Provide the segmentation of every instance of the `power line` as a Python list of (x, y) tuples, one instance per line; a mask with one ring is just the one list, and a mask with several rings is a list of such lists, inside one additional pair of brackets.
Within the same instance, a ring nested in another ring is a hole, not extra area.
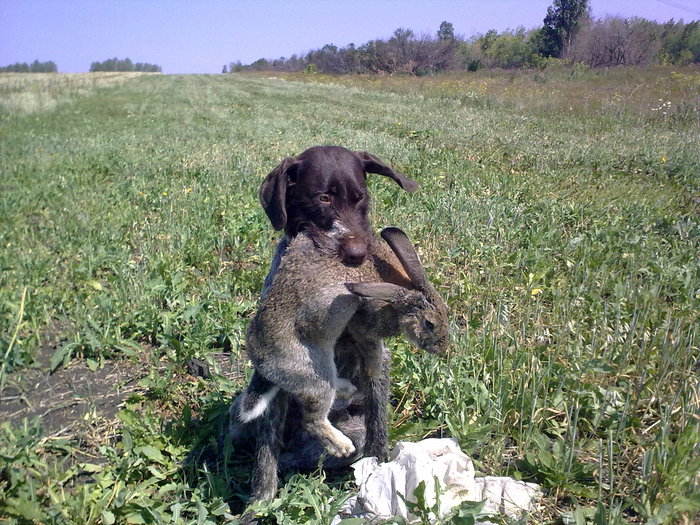
[(686, 6), (678, 2), (670, 0), (656, 0), (659, 2), (670, 6), (679, 9), (698, 15), (700, 15), (700, 10), (695, 9)]

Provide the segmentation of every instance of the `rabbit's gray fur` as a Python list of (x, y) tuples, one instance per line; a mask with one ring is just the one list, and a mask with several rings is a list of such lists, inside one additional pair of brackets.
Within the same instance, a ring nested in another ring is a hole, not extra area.
[[(388, 361), (382, 338), (403, 333), (419, 347), (432, 352), (442, 352), (447, 346), (447, 307), (427, 279), (405, 234), (396, 228), (388, 228), (381, 233), (386, 239), (404, 245), (403, 254), (396, 252), (418, 291), (382, 282), (386, 264), (396, 264), (396, 258), (384, 243), (374, 237), (369, 257), (358, 267), (345, 266), (337, 259), (333, 236), (314, 236), (301, 233), (290, 242), (285, 255), (261, 300), (258, 311), (247, 332), (248, 353), (256, 369), (248, 389), (231, 406), (231, 432), (238, 442), (246, 434), (256, 439), (256, 463), (252, 486), (252, 499), (270, 499), (276, 491), (277, 458), (288, 436), (295, 436), (293, 444), (301, 447), (299, 459), (318, 458), (323, 447), (337, 458), (346, 458), (358, 449), (369, 453), (364, 439), (371, 435), (386, 443), (386, 402), (388, 396)], [(353, 382), (359, 382), (363, 395), (378, 399), (363, 399), (365, 413), (354, 411), (352, 402), (335, 409), (334, 417), (341, 429), (334, 427), (328, 418), (340, 384), (348, 396), (354, 389)], [(288, 466), (305, 466), (295, 462), (294, 451), (286, 456)], [(338, 379), (338, 372), (351, 379)], [(342, 365), (336, 370), (336, 360)]]

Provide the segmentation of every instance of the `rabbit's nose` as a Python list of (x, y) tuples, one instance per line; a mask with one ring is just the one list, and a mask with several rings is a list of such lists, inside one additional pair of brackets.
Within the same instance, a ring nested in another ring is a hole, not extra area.
[(348, 236), (343, 244), (341, 252), (341, 258), (344, 264), (356, 266), (362, 264), (367, 254), (367, 244), (356, 236)]

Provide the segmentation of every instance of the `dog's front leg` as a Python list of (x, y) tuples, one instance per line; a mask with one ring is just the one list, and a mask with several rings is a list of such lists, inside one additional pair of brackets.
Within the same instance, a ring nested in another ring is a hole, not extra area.
[(365, 372), (367, 376), (367, 394), (365, 415), (366, 431), (366, 438), (364, 452), (365, 457), (377, 457), (379, 461), (386, 461), (388, 456), (388, 408), (390, 388), (390, 377), (391, 359), (389, 353), (381, 339), (374, 341), (365, 341), (362, 346), (374, 346), (371, 348), (367, 347), (362, 350), (365, 357)]
[(271, 400), (264, 414), (255, 420), (257, 433), (255, 460), (251, 484), (251, 501), (268, 501), (275, 497), (278, 484), (278, 462), (283, 440), (284, 426), (287, 412), (288, 398), (287, 394), (281, 391)]

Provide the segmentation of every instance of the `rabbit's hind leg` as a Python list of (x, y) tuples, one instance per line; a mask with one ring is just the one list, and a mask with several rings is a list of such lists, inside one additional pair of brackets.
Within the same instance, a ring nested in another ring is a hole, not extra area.
[[(310, 434), (318, 438), (330, 454), (339, 457), (346, 457), (354, 452), (355, 448), (351, 440), (329, 422), (328, 416), (336, 396), (337, 371), (334, 363), (332, 347), (328, 352), (326, 348), (307, 347), (305, 353), (310, 356), (309, 360), (299, 359), (276, 363), (276, 368), (270, 372), (275, 375), (269, 379), (283, 391), (297, 399), (302, 408), (302, 425)], [(340, 389), (347, 390), (349, 384), (343, 383)]]
[(324, 445), (327, 451), (334, 456), (339, 457), (345, 457), (349, 456), (355, 452), (355, 447), (352, 441), (344, 434), (330, 423), (328, 419), (324, 419), (317, 431), (316, 434), (319, 439)]
[(344, 434), (330, 423), (328, 416), (335, 397), (335, 376), (333, 382), (319, 381), (308, 383), (303, 391), (293, 393), (302, 406), (303, 412), (302, 424), (308, 432), (318, 438), (328, 452), (336, 457), (346, 457), (355, 452), (355, 448), (351, 440)]
[(355, 447), (350, 439), (332, 425), (328, 419), (328, 415), (335, 397), (335, 390), (332, 384), (325, 382), (318, 382), (313, 387), (300, 392), (293, 393), (300, 403), (303, 410), (303, 416), (302, 421), (303, 425), (308, 432), (318, 438), (328, 452), (336, 457), (345, 457), (355, 452)]

